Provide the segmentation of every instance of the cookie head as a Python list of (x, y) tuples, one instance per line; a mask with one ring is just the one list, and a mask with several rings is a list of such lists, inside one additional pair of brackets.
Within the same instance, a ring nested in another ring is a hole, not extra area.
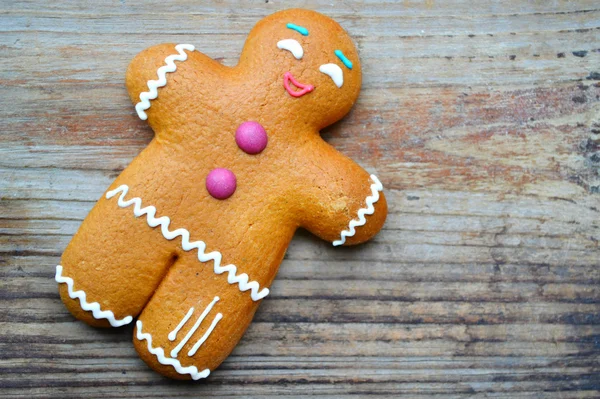
[(350, 109), (358, 97), (361, 83), (361, 68), (356, 48), (349, 36), (340, 25), (325, 15), (309, 10), (292, 9), (276, 13), (260, 21), (251, 32), (245, 45), (239, 67), (254, 80), (264, 90), (268, 90), (268, 98), (270, 103), (301, 121), (321, 128), (341, 119)]

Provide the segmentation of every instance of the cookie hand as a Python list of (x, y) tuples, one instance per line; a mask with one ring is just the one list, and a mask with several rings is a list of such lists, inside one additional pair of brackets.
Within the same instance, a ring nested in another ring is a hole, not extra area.
[(303, 182), (302, 199), (301, 203), (306, 204), (306, 210), (302, 212), (301, 225), (319, 237), (332, 242), (334, 246), (343, 245), (353, 245), (367, 241), (380, 231), (385, 221), (387, 214), (387, 205), (382, 186), (376, 176), (370, 174), (353, 161), (337, 151), (324, 141), (315, 141), (309, 145), (305, 146), (300, 156), (312, 160), (304, 168), (301, 178)]

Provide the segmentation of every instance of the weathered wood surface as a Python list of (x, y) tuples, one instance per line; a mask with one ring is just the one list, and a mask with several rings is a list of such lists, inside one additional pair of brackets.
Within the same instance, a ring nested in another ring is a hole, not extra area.
[(60, 254), (90, 208), (110, 182), (151, 139), (151, 131), (134, 113), (122, 81), (128, 61), (145, 47), (161, 42), (192, 42), (200, 50), (230, 65), (235, 64), (247, 32), (260, 17), (287, 6), (279, 2), (192, 1), (98, 2), (3, 1), (0, 7), (0, 118), (0, 397), (114, 398), (326, 396), (344, 398), (364, 396), (466, 398), (600, 398), (600, 4), (596, 1), (452, 1), (346, 2), (311, 1), (293, 4), (316, 9), (336, 18), (357, 40), (364, 67), (364, 90), (352, 114), (323, 134), (328, 141), (378, 175), (388, 190), (390, 216), (384, 230), (372, 243), (352, 249), (336, 249), (301, 231), (295, 237), (270, 295), (234, 354), (205, 382), (191, 383), (171, 382), (150, 371), (138, 358), (131, 344), (131, 327), (109, 331), (92, 329), (73, 320), (60, 302), (52, 275)]

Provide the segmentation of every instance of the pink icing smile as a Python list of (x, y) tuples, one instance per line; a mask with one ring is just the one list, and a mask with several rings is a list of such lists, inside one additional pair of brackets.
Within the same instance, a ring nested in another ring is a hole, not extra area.
[[(298, 82), (292, 75), (289, 71), (284, 74), (283, 80), (283, 84), (288, 93), (292, 96), (297, 98), (302, 96), (314, 90), (314, 86), (305, 84)], [(298, 91), (294, 90), (290, 87), (290, 83), (301, 90)]]

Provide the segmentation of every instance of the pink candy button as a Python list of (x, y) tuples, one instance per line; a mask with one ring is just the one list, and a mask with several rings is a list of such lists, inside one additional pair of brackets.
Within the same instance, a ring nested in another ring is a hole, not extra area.
[(236, 178), (233, 172), (224, 168), (216, 168), (209, 173), (206, 179), (206, 188), (211, 196), (217, 199), (227, 199), (235, 192), (237, 184)]
[(257, 154), (261, 152), (267, 147), (268, 137), (266, 131), (259, 122), (249, 121), (241, 124), (236, 130), (235, 139), (238, 146), (245, 152), (249, 154)]

